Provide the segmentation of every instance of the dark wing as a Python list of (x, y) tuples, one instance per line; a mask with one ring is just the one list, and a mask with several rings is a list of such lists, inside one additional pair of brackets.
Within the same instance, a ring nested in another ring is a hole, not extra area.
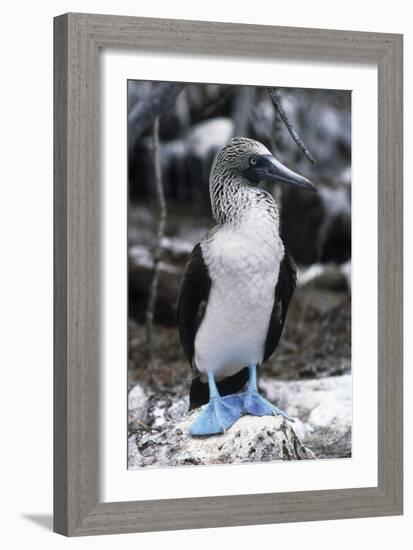
[(193, 367), (194, 348), (195, 336), (204, 315), (211, 285), (211, 280), (209, 276), (207, 267), (203, 259), (202, 250), (199, 242), (190, 254), (183, 276), (177, 302), (177, 321), (181, 342), (189, 362)]
[(280, 265), (279, 278), (275, 289), (274, 304), (271, 316), (265, 345), (264, 356), (264, 361), (270, 357), (276, 349), (282, 333), (290, 301), (295, 289), (296, 283), (296, 266), (286, 249), (283, 259)]

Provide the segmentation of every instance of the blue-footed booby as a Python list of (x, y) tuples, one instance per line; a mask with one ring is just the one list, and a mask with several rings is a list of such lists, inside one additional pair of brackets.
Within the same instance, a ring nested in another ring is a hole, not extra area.
[(296, 269), (280, 238), (278, 205), (272, 195), (258, 186), (261, 182), (284, 183), (315, 191), (315, 186), (310, 181), (289, 169), (276, 159), (264, 145), (251, 139), (235, 136), (216, 156), (210, 172), (210, 196), (213, 216), (217, 224), (195, 247), (189, 257), (182, 280), (178, 299), (177, 316), (180, 337), (185, 353), (194, 372), (190, 393), (190, 409), (207, 404), (191, 426), (192, 435), (207, 435), (225, 432), (243, 413), (261, 416), (279, 414), (292, 421), (289, 416), (261, 396), (257, 387), (257, 368), (274, 353), (281, 336), (290, 300), (296, 285)]

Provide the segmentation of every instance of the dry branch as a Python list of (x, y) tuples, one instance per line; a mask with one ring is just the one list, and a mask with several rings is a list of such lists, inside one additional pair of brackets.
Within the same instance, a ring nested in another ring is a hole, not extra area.
[(289, 119), (287, 114), (282, 106), (280, 93), (277, 89), (273, 88), (268, 88), (269, 94), (275, 109), (295, 142), (306, 158), (313, 164), (317, 163), (314, 158), (311, 154), (307, 147), (302, 140), (298, 135), (293, 125)]
[(157, 117), (153, 123), (152, 136), (152, 158), (155, 183), (156, 197), (158, 208), (158, 218), (153, 257), (153, 273), (146, 312), (146, 323), (147, 349), (149, 366), (154, 365), (154, 346), (153, 337), (154, 313), (156, 302), (159, 278), (159, 266), (161, 257), (162, 243), (162, 239), (164, 234), (167, 214), (167, 209), (163, 186), (159, 153), (159, 117)]

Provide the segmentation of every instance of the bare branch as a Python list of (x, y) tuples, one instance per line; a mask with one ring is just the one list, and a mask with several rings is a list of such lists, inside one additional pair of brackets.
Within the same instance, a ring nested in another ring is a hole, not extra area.
[(271, 99), (275, 109), (295, 142), (306, 158), (313, 164), (317, 163), (314, 158), (311, 154), (307, 147), (297, 133), (287, 115), (281, 103), (281, 97), (279, 91), (275, 88), (270, 88), (269, 86), (268, 91)]
[(167, 111), (172, 109), (176, 98), (185, 85), (178, 83), (162, 82), (155, 85), (151, 94), (135, 104), (130, 111), (128, 118), (128, 126), (130, 130), (129, 137), (129, 150), (133, 149), (138, 138), (153, 124), (155, 119), (163, 114)]
[(154, 313), (157, 295), (159, 278), (159, 267), (161, 256), (161, 244), (165, 229), (167, 214), (167, 209), (163, 186), (159, 154), (159, 117), (157, 117), (153, 123), (152, 138), (153, 149), (152, 154), (153, 167), (155, 182), (156, 196), (158, 208), (158, 219), (153, 257), (153, 273), (146, 312), (147, 353), (150, 367), (154, 365), (154, 348), (153, 335)]

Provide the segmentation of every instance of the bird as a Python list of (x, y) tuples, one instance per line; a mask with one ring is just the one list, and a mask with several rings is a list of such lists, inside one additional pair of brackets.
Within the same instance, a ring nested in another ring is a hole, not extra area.
[(275, 351), (282, 333), (290, 301), (296, 287), (296, 267), (280, 236), (279, 208), (272, 194), (259, 185), (265, 183), (286, 184), (309, 191), (318, 190), (312, 182), (283, 165), (262, 143), (245, 137), (233, 137), (216, 155), (211, 168), (209, 182), (211, 208), (216, 225), (196, 244), (188, 258), (179, 289), (177, 304), (177, 323), (181, 343), (193, 373), (190, 391), (190, 410), (205, 406), (190, 427), (191, 436), (206, 436), (225, 432), (244, 414), (263, 416), (279, 414), (293, 422), (291, 417), (260, 395), (257, 384), (257, 370)]

